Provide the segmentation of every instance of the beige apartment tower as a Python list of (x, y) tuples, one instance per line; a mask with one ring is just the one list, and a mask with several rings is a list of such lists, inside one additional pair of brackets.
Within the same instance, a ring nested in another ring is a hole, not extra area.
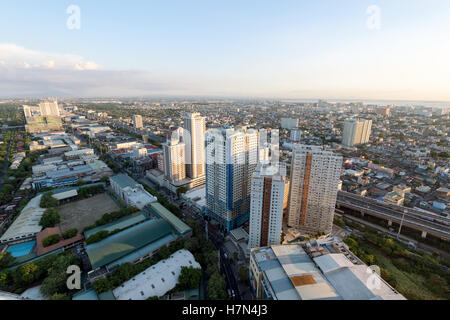
[(189, 113), (184, 118), (184, 130), (185, 128), (184, 136), (185, 134), (184, 141), (186, 145), (186, 173), (189, 178), (194, 179), (205, 175), (205, 141), (206, 121), (205, 117), (203, 117), (198, 113)]
[(291, 172), (288, 226), (308, 234), (325, 233), (327, 234), (331, 232), (332, 228), (336, 202), (343, 157), (334, 155), (331, 151), (324, 151), (321, 147), (296, 144), (293, 150)]
[(368, 143), (370, 137), (372, 125), (372, 120), (363, 120), (349, 119), (344, 121), (344, 126), (342, 144), (348, 147), (352, 147), (356, 145)]

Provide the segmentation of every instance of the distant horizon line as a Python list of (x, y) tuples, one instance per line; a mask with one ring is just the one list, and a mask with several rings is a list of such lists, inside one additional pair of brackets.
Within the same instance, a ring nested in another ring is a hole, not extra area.
[[(54, 97), (55, 99), (62, 100), (122, 100), (120, 99), (127, 100), (167, 99), (182, 100), (194, 99), (203, 100), (221, 100), (246, 100), (275, 101), (282, 102), (305, 103), (316, 103), (320, 101), (331, 103), (352, 103), (359, 102), (365, 104), (372, 104), (376, 105), (383, 104), (389, 105), (390, 104), (395, 105), (401, 103), (401, 104), (414, 105), (432, 104), (438, 107), (450, 108), (450, 101), (440, 100), (388, 99), (355, 98), (285, 98), (281, 97), (235, 96), (205, 95), (148, 95), (144, 96), (94, 96), (90, 97), (86, 96), (72, 97)], [(51, 96), (35, 96), (33, 97), (0, 97), (0, 101), (17, 100), (40, 100), (47, 99)], [(441, 107), (437, 105), (441, 103)]]

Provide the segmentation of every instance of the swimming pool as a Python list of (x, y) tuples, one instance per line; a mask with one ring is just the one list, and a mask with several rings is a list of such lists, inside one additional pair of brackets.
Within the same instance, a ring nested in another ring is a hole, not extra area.
[(32, 242), (27, 242), (15, 245), (8, 247), (6, 251), (9, 252), (10, 252), (13, 257), (21, 257), (29, 254), (36, 243), (36, 241), (30, 241)]

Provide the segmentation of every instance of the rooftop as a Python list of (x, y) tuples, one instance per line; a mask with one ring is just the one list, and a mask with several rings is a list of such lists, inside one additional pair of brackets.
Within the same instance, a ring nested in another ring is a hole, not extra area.
[(134, 188), (138, 183), (126, 174), (120, 174), (116, 175), (109, 178), (114, 182), (122, 189), (126, 188), (124, 187), (129, 187)]
[(176, 286), (182, 267), (188, 267), (201, 268), (200, 264), (195, 259), (193, 255), (188, 250), (179, 250), (172, 255), (167, 259), (157, 263), (115, 289), (112, 291), (117, 300), (145, 300), (150, 297), (156, 296), (161, 297)]
[(87, 246), (86, 249), (88, 255), (93, 269), (106, 265), (127, 255), (151, 243), (172, 233), (172, 229), (169, 223), (162, 219), (160, 220), (153, 220), (147, 221), (125, 230), (111, 236), (102, 241)]
[(149, 206), (152, 210), (152, 212), (157, 214), (158, 216), (162, 218), (168, 222), (181, 234), (185, 234), (191, 231), (192, 229), (186, 224), (172, 213), (159, 203), (158, 202), (154, 202), (149, 204)]

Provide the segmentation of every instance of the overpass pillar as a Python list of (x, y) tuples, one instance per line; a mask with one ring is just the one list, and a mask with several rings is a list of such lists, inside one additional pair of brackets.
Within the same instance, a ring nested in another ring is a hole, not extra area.
[(388, 220), (388, 226), (392, 226), (392, 220)]
[(422, 231), (422, 236), (421, 234), (422, 238), (426, 238), (427, 234), (427, 232), (426, 231)]

